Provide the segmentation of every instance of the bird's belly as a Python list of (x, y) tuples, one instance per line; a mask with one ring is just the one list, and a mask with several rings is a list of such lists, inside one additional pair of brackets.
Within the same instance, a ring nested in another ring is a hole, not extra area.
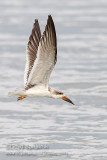
[(26, 91), (26, 95), (29, 97), (49, 97), (49, 92), (44, 90), (35, 90), (31, 89), (33, 90), (30, 89)]

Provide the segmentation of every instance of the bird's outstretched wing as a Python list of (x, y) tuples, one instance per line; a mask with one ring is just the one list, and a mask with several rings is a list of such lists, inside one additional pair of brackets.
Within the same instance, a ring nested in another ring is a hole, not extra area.
[(32, 32), (29, 38), (28, 44), (27, 45), (26, 58), (27, 60), (25, 68), (24, 83), (25, 87), (27, 86), (27, 82), (31, 71), (35, 61), (37, 57), (37, 52), (41, 36), (41, 33), (38, 20), (35, 19), (35, 22), (33, 27)]
[(40, 40), (38, 49), (37, 54), (37, 58), (35, 62), (31, 72), (28, 79), (28, 86), (37, 85), (45, 85), (43, 86), (48, 87), (48, 83), (49, 81), (50, 75), (53, 69), (55, 64), (56, 64), (57, 58), (57, 44), (56, 33), (54, 23), (52, 18), (50, 14), (48, 17), (47, 24), (45, 28), (45, 30), (43, 34), (43, 35)]

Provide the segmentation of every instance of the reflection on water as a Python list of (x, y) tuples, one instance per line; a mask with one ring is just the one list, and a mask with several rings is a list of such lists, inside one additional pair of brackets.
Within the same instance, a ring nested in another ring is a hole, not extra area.
[[(13, 149), (13, 151), (20, 154), (25, 152), (38, 155), (38, 158), (47, 159), (67, 159), (72, 160), (85, 159), (106, 160), (107, 158), (107, 126), (106, 128), (107, 120), (107, 52), (107, 2), (103, 0), (86, 0), (88, 1), (71, 0), (59, 2), (55, 0), (50, 1), (46, 0), (44, 1), (40, 0), (38, 3), (34, 0), (29, 1), (13, 0), (0, 1), (0, 12), (1, 10), (0, 19), (0, 45), (1, 51), (0, 58), (1, 62), (0, 79), (1, 79), (0, 92), (0, 140), (1, 157), (4, 158), (9, 151), (7, 148), (8, 145), (25, 145), (30, 147), (36, 145), (47, 145), (48, 149), (28, 149), (23, 150)], [(51, 76), (50, 85), (54, 88), (63, 91), (76, 105), (74, 106), (60, 100), (49, 99), (45, 98), (31, 99), (27, 98), (19, 102), (16, 101), (16, 97), (9, 98), (7, 97), (8, 91), (14, 90), (16, 88), (23, 88), (23, 77), (25, 61), (25, 50), (29, 35), (35, 18), (39, 19), (42, 31), (43, 31), (46, 23), (47, 15), (51, 13), (56, 25), (58, 44), (58, 62)], [(27, 155), (22, 157), (22, 159), (33, 159), (33, 157)], [(12, 158), (21, 159), (18, 155)], [(12, 157), (8, 155), (8, 159)]]

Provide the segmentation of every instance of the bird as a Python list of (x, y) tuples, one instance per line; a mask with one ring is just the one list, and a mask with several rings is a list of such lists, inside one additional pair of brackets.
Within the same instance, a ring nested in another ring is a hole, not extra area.
[(47, 22), (45, 29), (42, 36), (41, 35), (40, 25), (39, 24), (38, 19), (35, 19), (35, 20), (32, 31), (27, 44), (26, 51), (26, 61), (24, 79), (24, 89), (16, 89), (15, 91), (11, 92), (8, 93), (8, 96), (19, 96), (17, 99), (17, 101), (21, 100), (28, 97), (32, 98), (32, 97), (36, 98), (37, 97), (45, 97), (57, 99), (61, 99), (70, 103), (74, 105), (74, 104), (63, 92), (59, 91), (56, 90), (49, 87), (49, 81), (51, 73), (57, 61), (57, 42), (56, 31), (53, 19), (51, 15), (48, 15)]

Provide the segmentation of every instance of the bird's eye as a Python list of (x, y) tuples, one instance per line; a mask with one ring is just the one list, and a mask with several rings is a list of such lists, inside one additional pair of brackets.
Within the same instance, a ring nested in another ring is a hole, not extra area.
[(60, 92), (58, 93), (61, 95), (64, 93)]

